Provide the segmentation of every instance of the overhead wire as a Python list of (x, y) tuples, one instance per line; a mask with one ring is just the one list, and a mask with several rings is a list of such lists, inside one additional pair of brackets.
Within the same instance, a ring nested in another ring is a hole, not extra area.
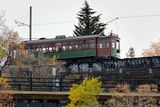
[[(119, 19), (123, 19), (136, 18), (140, 18), (153, 17), (160, 17), (160, 14), (153, 14), (149, 15), (145, 14), (147, 15), (140, 15), (126, 16), (121, 16), (117, 18)], [(73, 23), (76, 21), (63, 21), (61, 22), (57, 22), (43, 23), (37, 23), (31, 25), (36, 26), (48, 25), (61, 24)], [(27, 16), (29, 15), (25, 15), (16, 19), (15, 20), (21, 19), (22, 18)], [(12, 26), (8, 26), (11, 27), (18, 27), (18, 25), (14, 25)], [(109, 18), (111, 19), (116, 18), (114, 17), (110, 18), (112, 17)], [(108, 18), (104, 18), (107, 19), (108, 19)]]
[(160, 15), (160, 14), (154, 14), (150, 15), (139, 15), (129, 16), (125, 16), (117, 17), (120, 19), (133, 18), (137, 18), (150, 17), (159, 17)]
[(22, 16), (14, 20), (16, 20), (21, 19), (27, 16), (30, 16), (28, 14), (23, 16)]
[(63, 22), (58, 22), (48, 23), (44, 23), (34, 24), (32, 24), (37, 26), (38, 25), (47, 25), (58, 24), (71, 23), (76, 22), (74, 21), (61, 21)]
[[(121, 16), (117, 18), (119, 19), (132, 18), (137, 18), (150, 17), (156, 17), (160, 16), (160, 14), (155, 14), (151, 15), (142, 15), (128, 16)], [(44, 23), (40, 23), (34, 24), (32, 24), (37, 26), (38, 25), (47, 25), (58, 24), (71, 23), (76, 22), (74, 21), (61, 21), (63, 22), (58, 22)]]
[[(149, 15), (141, 15), (127, 16), (121, 16), (116, 18), (114, 17), (113, 16), (111, 21), (108, 22), (114, 21), (113, 20), (116, 19), (116, 29), (118, 34), (119, 32), (118, 23), (118, 19), (126, 19), (137, 18), (141, 18), (154, 17), (160, 17), (160, 14), (153, 14)], [(110, 19), (111, 19), (111, 18), (110, 17)]]

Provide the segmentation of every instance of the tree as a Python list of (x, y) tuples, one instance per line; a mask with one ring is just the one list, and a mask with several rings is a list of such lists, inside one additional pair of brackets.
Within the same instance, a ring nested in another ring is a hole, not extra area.
[[(156, 107), (156, 98), (151, 96), (138, 96), (137, 100), (138, 98), (137, 106), (140, 107)], [(154, 84), (141, 84), (143, 85), (139, 85), (137, 91), (139, 94), (140, 95), (148, 94), (147, 95), (149, 94), (152, 95), (155, 95), (158, 90), (158, 86)]]
[[(36, 79), (33, 79), (32, 81), (33, 83), (38, 82), (35, 84), (40, 86), (38, 90), (39, 90), (43, 89), (45, 85), (52, 85), (52, 79), (43, 79), (44, 78), (52, 78), (61, 74), (57, 72), (65, 72), (64, 69), (65, 69), (64, 65), (65, 63), (61, 61), (54, 59), (56, 58), (50, 59), (44, 56), (41, 58), (36, 57), (34, 53), (28, 50), (26, 50), (24, 42), (20, 42), (14, 49), (16, 54), (15, 53), (14, 57), (11, 62), (9, 66), (4, 67), (3, 72), (3, 76), (12, 77), (17, 77), (24, 78), (24, 80), (31, 77)], [(11, 78), (8, 80), (12, 81), (16, 81), (18, 79), (14, 78)], [(21, 88), (23, 91), (23, 87), (26, 88), (26, 84), (25, 86), (22, 82), (21, 84), (22, 88)], [(11, 87), (12, 89), (14, 86), (14, 84), (12, 88), (12, 84)], [(51, 88), (53, 87), (50, 87), (47, 89)], [(40, 79), (41, 77), (42, 79)]]
[(70, 90), (70, 92), (69, 96), (70, 102), (66, 107), (98, 107), (100, 106), (97, 100), (97, 95), (101, 93), (102, 89), (101, 88), (102, 83), (96, 78), (92, 78), (92, 79), (85, 78), (81, 84), (74, 84)]
[[(2, 93), (0, 94), (0, 107), (8, 107), (8, 106), (11, 107), (10, 103), (11, 104), (12, 101), (13, 95), (9, 93), (8, 93), (8, 91), (7, 92), (2, 92), (3, 91), (7, 88), (8, 89), (9, 87), (8, 83), (6, 81), (8, 81), (5, 78), (0, 77), (0, 89)], [(9, 105), (10, 105), (10, 106)], [(12, 106), (13, 106), (13, 105)]]
[[(114, 93), (111, 98), (111, 99), (108, 100), (108, 103), (110, 107), (155, 107), (155, 104), (156, 100), (153, 96), (155, 93), (156, 95), (157, 89), (157, 85), (153, 84), (147, 84), (139, 85), (136, 91), (136, 93), (133, 93), (130, 88), (129, 84), (118, 84), (115, 89), (116, 90), (112, 93)], [(135, 94), (136, 94), (138, 95), (136, 96), (131, 96)], [(120, 95), (120, 93), (122, 94), (124, 95)]]
[[(15, 41), (15, 35), (17, 38), (17, 33), (12, 31), (13, 30), (10, 30), (8, 26), (5, 24), (6, 20), (5, 18), (5, 14), (4, 12), (0, 12), (0, 63), (2, 60), (2, 63), (4, 59), (4, 58), (7, 59), (6, 61), (4, 61), (5, 62), (9, 61), (8, 60), (8, 57), (10, 55), (10, 51), (9, 49), (12, 44), (13, 47), (13, 43), (15, 43), (18, 41)], [(6, 79), (2, 77), (0, 77), (0, 92), (1, 90), (0, 99), (0, 107), (7, 107), (9, 106), (10, 107), (15, 105), (11, 105), (9, 104), (13, 101), (12, 100), (13, 95), (9, 93), (6, 89), (9, 89), (10, 88), (8, 84)], [(6, 63), (4, 63), (2, 66), (3, 67), (4, 67)], [(2, 70), (1, 65), (0, 68)]]
[[(130, 87), (129, 84), (118, 84), (115, 88), (113, 96), (112, 95), (111, 99), (108, 100), (109, 105), (112, 107), (133, 107), (133, 103), (134, 99), (131, 97), (126, 95), (130, 93), (131, 93)], [(118, 96), (118, 93), (125, 93), (126, 96)]]
[(142, 54), (144, 57), (155, 56), (160, 56), (160, 40), (157, 42), (155, 42), (151, 43), (150, 48), (148, 49), (143, 50)]
[(133, 47), (132, 47), (130, 48), (129, 49), (127, 55), (126, 53), (127, 58), (134, 58), (135, 56), (135, 52)]
[(5, 37), (7, 37), (9, 32), (8, 28), (5, 24), (5, 20), (6, 20), (4, 17), (4, 12), (1, 12), (0, 15), (0, 59), (4, 58), (7, 54), (6, 49), (8, 46), (8, 42), (7, 42)]
[(8, 59), (10, 56), (12, 54), (10, 48), (11, 50), (11, 47), (15, 46), (16, 43), (17, 45), (19, 37), (17, 32), (14, 32), (10, 29), (9, 28), (5, 23), (6, 21), (5, 17), (5, 13), (4, 12), (0, 12), (0, 62), (3, 61), (1, 62), (6, 62), (1, 66), (4, 67), (8, 61)]
[(88, 1), (85, 1), (83, 9), (82, 7), (81, 10), (77, 15), (79, 16), (77, 17), (79, 21), (78, 25), (73, 25), (75, 26), (74, 35), (77, 36), (91, 35), (98, 34), (103, 34), (105, 29), (106, 24), (100, 22), (100, 18), (101, 14), (100, 14), (96, 16), (92, 16), (97, 12), (92, 10), (94, 9), (90, 8), (90, 7), (88, 3), (86, 2)]

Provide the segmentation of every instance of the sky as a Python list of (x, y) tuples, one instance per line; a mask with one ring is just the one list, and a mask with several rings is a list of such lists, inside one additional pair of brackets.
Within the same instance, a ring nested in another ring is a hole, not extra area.
[[(118, 34), (121, 39), (121, 58), (126, 57), (127, 50), (131, 47), (133, 47), (135, 51), (136, 57), (141, 57), (142, 51), (150, 46), (151, 42), (157, 42), (160, 38), (160, 29), (159, 31), (160, 25), (160, 0), (87, 0), (90, 6), (93, 10), (97, 11), (96, 15), (101, 14), (101, 22), (106, 23), (117, 17), (120, 19), (110, 22), (106, 27), (105, 34), (108, 35), (111, 30), (115, 33)], [(49, 38), (53, 38), (57, 35), (61, 35), (72, 36), (73, 34), (74, 27), (78, 22), (77, 18), (77, 14), (84, 5), (84, 0), (0, 0), (0, 11), (5, 11), (6, 22), (9, 27), (14, 30), (18, 32), (20, 37), (25, 39), (29, 38), (29, 26), (19, 26), (15, 24), (15, 20), (22, 23), (29, 24), (29, 7), (32, 6), (32, 21), (33, 25), (32, 32), (32, 38), (34, 39), (44, 37)]]

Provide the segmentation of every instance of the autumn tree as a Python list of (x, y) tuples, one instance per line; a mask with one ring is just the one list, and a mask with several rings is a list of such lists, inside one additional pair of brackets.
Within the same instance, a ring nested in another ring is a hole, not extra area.
[[(29, 70), (33, 70), (34, 68), (36, 69), (38, 67), (42, 67), (42, 63), (43, 64), (46, 62), (43, 60), (39, 61), (35, 55), (29, 50), (26, 49), (25, 44), (24, 42), (21, 42), (15, 46), (14, 49), (15, 53), (14, 54), (14, 58), (12, 60), (10, 65), (4, 69), (5, 74), (3, 75), (8, 76), (23, 77), (27, 77), (29, 73), (28, 74)], [(36, 76), (40, 76), (41, 73), (38, 73), (40, 74)], [(41, 65), (38, 63), (41, 62)], [(36, 74), (38, 74), (37, 72)]]
[[(3, 76), (16, 77), (24, 78), (24, 80), (31, 77), (34, 78), (32, 81), (34, 85), (34, 82), (38, 82), (37, 85), (39, 85), (39, 90), (44, 88), (44, 85), (52, 85), (53, 80), (51, 79), (43, 79), (44, 78), (53, 78), (57, 75), (61, 75), (58, 73), (64, 71), (64, 62), (59, 60), (57, 60), (53, 58), (48, 58), (47, 56), (43, 55), (41, 57), (37, 57), (35, 53), (34, 55), (34, 52), (31, 52), (31, 50), (26, 49), (24, 42), (20, 42), (15, 49), (16, 52), (15, 57), (12, 61), (10, 65), (6, 67), (5, 68), (3, 71)], [(15, 81), (16, 78), (10, 78), (10, 81)], [(19, 83), (21, 84), (22, 87), (23, 85), (23, 83)], [(38, 79), (36, 79), (36, 78), (40, 78)], [(45, 88), (48, 89), (50, 89), (49, 88)], [(53, 87), (49, 87), (51, 88)], [(25, 86), (24, 87), (25, 89)]]
[(118, 84), (115, 89), (111, 98), (111, 99), (108, 100), (108, 103), (110, 107), (154, 107), (156, 102), (156, 98), (155, 100), (154, 95), (156, 94), (157, 90), (157, 85), (153, 84), (143, 84), (138, 86), (137, 90), (134, 90), (137, 92), (132, 92), (130, 88), (129, 84)]
[(5, 23), (6, 23), (5, 14), (6, 13), (2, 12), (0, 14), (0, 61), (5, 62), (2, 66), (2, 67), (6, 66), (7, 63), (9, 63), (9, 59), (10, 55), (14, 55), (13, 54), (11, 51), (15, 45), (16, 44), (17, 44), (19, 38), (18, 33), (13, 31), (10, 29), (9, 28)]
[[(135, 107), (133, 106), (134, 98), (130, 96), (126, 96), (130, 93), (131, 93), (130, 87), (129, 84), (118, 84), (115, 88), (113, 93), (114, 93), (112, 96), (112, 98), (108, 100), (108, 103), (110, 107)], [(123, 96), (119, 96), (118, 94), (120, 93), (125, 93), (125, 95)]]
[[(1, 12), (0, 15), (0, 62), (3, 61), (4, 58), (8, 59), (7, 56), (9, 56), (9, 48), (11, 44), (12, 43), (14, 42), (12, 40), (11, 42), (11, 37), (15, 36), (13, 35), (13, 31), (9, 29), (9, 27), (5, 24), (6, 20), (4, 16), (4, 12)], [(6, 107), (10, 106), (11, 107), (11, 105), (9, 105), (12, 100), (12, 96), (6, 89), (10, 88), (9, 87), (8, 83), (6, 81), (8, 80), (4, 79), (6, 78), (0, 77), (0, 92), (1, 90), (0, 97), (0, 107)], [(5, 62), (2, 66), (3, 67), (5, 66)], [(4, 61), (7, 62), (7, 61), (8, 60)], [(1, 68), (0, 68), (1, 70), (3, 69)], [(5, 92), (3, 91), (6, 90)]]
[[(137, 89), (137, 93), (139, 93), (139, 95), (137, 99), (137, 106), (140, 107), (156, 107), (156, 99), (157, 98), (153, 97), (157, 92), (158, 90), (158, 86), (154, 84), (141, 84), (143, 85), (139, 85)], [(140, 96), (142, 95), (147, 95), (145, 96)]]
[(151, 43), (150, 48), (148, 49), (143, 50), (142, 54), (144, 57), (155, 56), (160, 56), (160, 40), (157, 42), (155, 42)]
[(5, 22), (6, 18), (5, 20), (4, 14), (2, 11), (0, 14), (0, 59), (4, 58), (7, 54), (7, 52), (6, 48), (8, 48), (9, 44), (7, 40), (6, 39), (10, 33), (10, 31), (6, 25)]
[(12, 100), (13, 98), (12, 93), (11, 95), (8, 91), (4, 91), (9, 88), (9, 86), (6, 79), (1, 77), (0, 78), (0, 91), (1, 89), (0, 98), (0, 107), (13, 107), (13, 100)]
[(93, 15), (97, 12), (92, 10), (94, 9), (90, 8), (90, 7), (87, 1), (85, 1), (83, 9), (82, 7), (81, 10), (77, 15), (79, 16), (77, 17), (79, 22), (78, 25), (73, 25), (75, 26), (74, 35), (77, 36), (93, 35), (96, 34), (103, 34), (105, 29), (106, 24), (105, 24), (101, 22), (100, 21), (100, 16), (101, 16), (100, 14), (96, 16), (97, 15)]
[(66, 107), (100, 107), (100, 106), (97, 100), (97, 95), (101, 93), (102, 92), (101, 85), (102, 87), (102, 83), (96, 78), (88, 79), (90, 78), (85, 78), (81, 84), (74, 84), (70, 90), (69, 96), (70, 102)]

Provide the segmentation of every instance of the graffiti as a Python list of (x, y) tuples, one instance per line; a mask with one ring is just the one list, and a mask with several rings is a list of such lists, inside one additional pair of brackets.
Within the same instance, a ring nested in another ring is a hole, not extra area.
[(79, 68), (77, 64), (73, 64), (68, 67), (71, 72), (78, 72), (79, 71), (78, 68)]
[(149, 68), (160, 67), (160, 57), (148, 57), (146, 58), (138, 58), (124, 59), (120, 59), (115, 61), (111, 61), (105, 60), (103, 63), (104, 68), (110, 68), (114, 69), (125, 68)]
[(68, 66), (70, 67), (68, 67), (71, 72), (89, 72), (102, 71), (102, 67), (100, 63), (93, 63), (90, 68), (88, 63), (84, 63), (82, 64), (77, 65), (79, 64), (72, 64)]
[(87, 63), (83, 63), (85, 64), (80, 64), (79, 67), (79, 71), (82, 72), (88, 72), (89, 70), (89, 64)]
[(73, 64), (69, 65), (69, 67), (67, 68), (69, 68), (71, 72), (97, 72), (102, 71), (106, 69), (113, 69), (128, 68), (160, 68), (160, 57), (145, 57), (143, 58), (133, 58), (127, 59), (129, 58), (124, 59), (108, 60), (107, 59), (100, 62), (93, 62), (95, 63), (90, 62), (86, 63), (87, 62), (83, 63), (83, 62), (80, 64)]
[(93, 72), (98, 71), (102, 71), (102, 67), (100, 63), (93, 63), (91, 69), (92, 67), (92, 70)]
[(153, 65), (156, 67), (160, 67), (160, 60), (157, 58), (153, 58), (152, 61)]

